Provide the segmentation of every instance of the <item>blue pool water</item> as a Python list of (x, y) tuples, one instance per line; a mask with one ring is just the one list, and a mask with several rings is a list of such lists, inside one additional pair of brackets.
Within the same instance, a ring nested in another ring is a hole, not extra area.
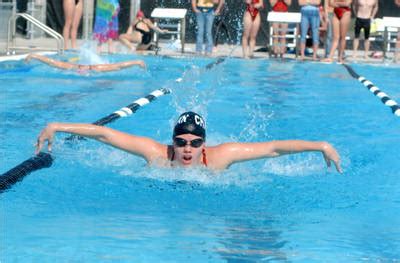
[[(188, 170), (150, 168), (141, 159), (90, 140), (70, 144), (63, 142), (65, 135), (59, 134), (53, 147), (55, 161), (51, 168), (39, 170), (29, 175), (10, 190), (1, 194), (0, 262), (287, 262), (387, 262), (400, 261), (400, 160), (400, 120), (340, 65), (254, 60), (228, 59), (208, 72), (204, 67), (214, 59), (177, 59), (165, 57), (143, 57), (149, 68), (146, 72), (136, 68), (115, 72), (83, 76), (73, 72), (64, 72), (36, 62), (0, 62), (0, 122), (0, 173), (4, 172), (32, 156), (37, 135), (47, 122), (93, 122), (159, 88), (170, 88), (173, 92), (145, 106), (130, 117), (117, 120), (108, 126), (127, 132), (152, 137), (164, 143), (170, 143), (173, 124), (178, 115), (185, 110), (195, 110), (207, 117), (208, 145), (230, 141), (250, 142), (283, 139), (327, 140), (341, 153), (344, 175), (327, 168), (320, 154), (308, 153), (236, 164), (226, 171), (215, 173), (201, 169)], [(371, 81), (395, 100), (400, 102), (399, 67), (391, 66), (352, 65), (355, 71)], [(131, 60), (134, 56), (112, 56), (109, 61)]]

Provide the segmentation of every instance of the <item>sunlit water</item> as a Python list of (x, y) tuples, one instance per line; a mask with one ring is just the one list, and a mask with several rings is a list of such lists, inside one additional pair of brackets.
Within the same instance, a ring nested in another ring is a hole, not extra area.
[[(0, 168), (2, 173), (32, 156), (37, 135), (47, 122), (94, 122), (158, 88), (170, 88), (173, 92), (143, 107), (130, 117), (117, 120), (108, 126), (130, 133), (150, 137), (169, 144), (174, 120), (185, 110), (195, 110), (207, 117), (208, 145), (231, 141), (249, 142), (285, 139), (326, 140), (333, 144), (342, 156), (344, 175), (327, 168), (320, 153), (308, 153), (236, 164), (226, 171), (216, 173), (200, 168), (191, 170), (150, 168), (141, 159), (90, 140), (74, 143), (63, 143), (64, 135), (58, 134), (53, 149), (55, 161), (52, 167), (32, 173), (8, 191), (1, 194), (0, 262), (251, 262), (274, 261), (313, 262), (343, 262), (358, 261), (391, 262), (400, 260), (400, 202), (399, 119), (361, 84), (351, 78), (342, 65), (252, 60), (229, 59), (210, 70), (204, 69), (213, 59), (177, 59), (165, 57), (144, 57), (149, 69), (130, 68), (117, 72), (82, 75), (51, 68), (38, 62), (0, 62), (1, 97), (0, 122)], [(356, 71), (370, 80), (394, 99), (400, 102), (399, 68), (392, 66), (353, 66)], [(112, 62), (138, 58), (133, 56), (112, 56), (103, 59)], [(76, 57), (70, 54), (65, 60)]]

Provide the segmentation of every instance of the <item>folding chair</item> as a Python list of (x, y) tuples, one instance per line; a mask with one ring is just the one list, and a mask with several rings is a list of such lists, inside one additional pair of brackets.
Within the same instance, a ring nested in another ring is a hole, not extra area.
[[(172, 35), (173, 39), (176, 35), (176, 39), (180, 40), (181, 44), (181, 52), (184, 53), (185, 35), (185, 25), (186, 27), (185, 17), (188, 9), (164, 8), (156, 8), (151, 12), (151, 17), (155, 19), (154, 24), (162, 29), (166, 29), (170, 31), (166, 34)], [(157, 31), (154, 34), (154, 39), (158, 48), (159, 38)]]
[(272, 24), (275, 23), (286, 23), (289, 25), (293, 25), (295, 26), (288, 27), (285, 37), (287, 39), (291, 39), (293, 42), (285, 44), (288, 47), (292, 47), (296, 48), (296, 56), (297, 58), (298, 42), (298, 30), (301, 19), (301, 13), (295, 12), (273, 12), (273, 11), (268, 13), (267, 20), (270, 26), (269, 41), (269, 57), (273, 49), (273, 42), (274, 38), (279, 38), (279, 36), (273, 35), (278, 32), (274, 32)]
[[(383, 17), (384, 37), (383, 58), (387, 57), (386, 56), (386, 52), (390, 52), (392, 43), (396, 44), (397, 40), (398, 42), (397, 35), (400, 29), (400, 17)], [(397, 52), (400, 52), (398, 49)]]

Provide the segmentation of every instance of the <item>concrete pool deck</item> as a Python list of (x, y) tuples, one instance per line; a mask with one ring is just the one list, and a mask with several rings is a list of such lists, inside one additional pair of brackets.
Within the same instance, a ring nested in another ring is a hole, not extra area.
[[(43, 47), (42, 51), (46, 49), (55, 49), (56, 45), (54, 39), (48, 38), (39, 38), (31, 40), (20, 37), (16, 40), (18, 45), (23, 46), (28, 46), (32, 48), (30, 51), (26, 50), (20, 50), (14, 55), (6, 55), (6, 40), (0, 40), (0, 61), (9, 60), (17, 60), (25, 57), (25, 54), (40, 51), (39, 47)], [(195, 52), (195, 43), (185, 43), (185, 52), (181, 53), (178, 47), (165, 42), (160, 44), (161, 49), (158, 53), (160, 56), (189, 57), (198, 56)], [(352, 60), (353, 50), (345, 50), (346, 58), (346, 63), (361, 63), (372, 64), (393, 63), (393, 52), (388, 52), (386, 62), (381, 58), (372, 58), (364, 59), (363, 55), (364, 51), (360, 49), (357, 53), (357, 60)], [(238, 58), (242, 58), (242, 49), (240, 45), (232, 45), (222, 44), (215, 48), (211, 57), (224, 57), (229, 56)], [(155, 51), (147, 51), (139, 53), (130, 51), (119, 42), (115, 40), (114, 45), (117, 54), (141, 54), (145, 55), (147, 54), (154, 55)], [(254, 59), (265, 59), (270, 58), (268, 52), (263, 51), (254, 53)], [(284, 59), (292, 60), (297, 58), (294, 54), (285, 54)], [(321, 59), (324, 54), (324, 49), (318, 49), (318, 55)], [(78, 46), (81, 46), (88, 42), (83, 40), (78, 40)], [(56, 51), (50, 52), (40, 52), (43, 54), (54, 54)], [(92, 50), (95, 45), (93, 41), (90, 41)], [(310, 60), (311, 62), (311, 57), (306, 57), (305, 61)], [(257, 46), (255, 50), (263, 48), (262, 46)], [(280, 60), (275, 58), (271, 57), (271, 59)], [(371, 50), (369, 54), (373, 54)]]

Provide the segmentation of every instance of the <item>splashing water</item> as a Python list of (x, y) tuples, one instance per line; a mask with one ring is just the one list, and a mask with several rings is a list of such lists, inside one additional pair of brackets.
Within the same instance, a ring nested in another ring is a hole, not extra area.
[(74, 166), (78, 163), (89, 169), (97, 170), (100, 174), (103, 169), (107, 173), (114, 173), (122, 176), (149, 179), (161, 182), (183, 183), (194, 184), (207, 187), (212, 187), (216, 186), (221, 187), (235, 186), (244, 188), (253, 186), (263, 182), (272, 180), (268, 176), (255, 172), (261, 168), (259, 167), (250, 168), (253, 172), (249, 175), (249, 167), (243, 164), (239, 164), (235, 165), (235, 169), (231, 169), (219, 171), (214, 171), (201, 167), (192, 167), (191, 169), (175, 167), (172, 169), (169, 167), (147, 166), (144, 160), (128, 153), (117, 150), (104, 145), (97, 145), (95, 142), (89, 143), (70, 145), (67, 147), (62, 142), (53, 148), (56, 158), (63, 160), (58, 163), (63, 163), (67, 166), (71, 165)]
[[(171, 94), (172, 99), (170, 103), (175, 110), (176, 108), (176, 115), (189, 110), (194, 111), (200, 114), (205, 118), (207, 118), (207, 109), (213, 98), (220, 80), (218, 76), (221, 70), (221, 65), (214, 67), (212, 71), (205, 68), (206, 67), (192, 64), (183, 72), (182, 77), (172, 81), (167, 82), (163, 87), (173, 90)], [(173, 127), (176, 116), (172, 116), (170, 122), (170, 126)]]
[(205, 70), (193, 64), (190, 69), (184, 72), (182, 79), (179, 84), (174, 90), (172, 103), (179, 113), (188, 110), (192, 110), (200, 113), (205, 115), (207, 111), (207, 107), (211, 100), (215, 92), (215, 88), (218, 82), (217, 75), (215, 71), (211, 71)]
[(176, 52), (179, 52), (181, 49), (181, 40), (179, 39), (171, 39), (165, 48), (168, 50)]
[(268, 129), (269, 120), (273, 117), (274, 113), (273, 112), (269, 113), (265, 113), (262, 108), (259, 104), (253, 105), (246, 104), (245, 107), (246, 115), (249, 116), (245, 120), (245, 125), (239, 134), (238, 138), (232, 138), (233, 140), (238, 141), (252, 141), (256, 139), (264, 136), (268, 138), (268, 134), (267, 127)]
[(90, 65), (97, 64), (105, 64), (109, 62), (95, 53), (96, 48), (95, 46), (95, 42), (86, 42), (85, 44), (80, 47), (79, 56), (79, 60), (81, 64), (86, 64)]

